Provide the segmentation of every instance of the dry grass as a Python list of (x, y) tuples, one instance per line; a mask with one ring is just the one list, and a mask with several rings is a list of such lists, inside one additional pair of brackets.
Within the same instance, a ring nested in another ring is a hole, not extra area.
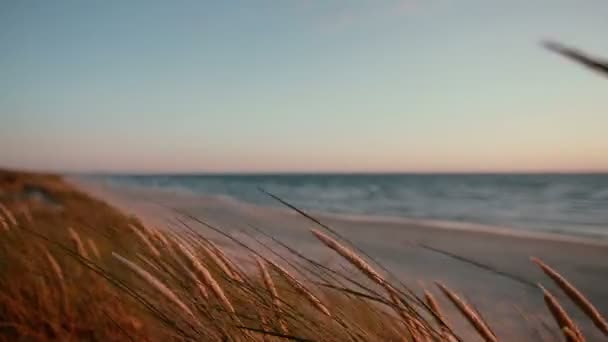
[(532, 261), (540, 267), (562, 290), (592, 321), (595, 325), (604, 335), (608, 337), (608, 323), (601, 313), (599, 311), (579, 290), (556, 271), (546, 264), (541, 260), (537, 258), (532, 258)]
[(437, 285), (440, 289), (446, 296), (456, 307), (460, 312), (470, 323), (484, 340), (488, 342), (496, 342), (497, 338), (495, 334), (469, 305), (450, 289), (441, 283), (437, 283)]
[[(236, 263), (223, 252), (219, 244), (194, 231), (169, 231), (146, 227), (107, 206), (76, 191), (55, 176), (4, 172), (0, 172), (0, 187), (3, 195), (0, 210), (0, 305), (0, 341), (241, 341), (248, 340), (271, 341), (291, 340), (306, 341), (450, 341), (462, 340), (449, 325), (449, 321), (428, 289), (419, 297), (411, 290), (391, 281), (346, 243), (321, 230), (311, 231), (321, 243), (342, 257), (361, 274), (355, 276), (340, 269), (331, 269), (291, 250), (276, 263), (236, 240), (225, 239), (234, 245), (260, 272), (248, 271), (244, 264)], [(603, 318), (585, 297), (554, 270), (542, 262), (534, 260), (543, 270), (603, 331)], [(479, 315), (452, 291), (440, 283), (441, 290), (484, 340), (497, 341), (497, 337)], [(572, 341), (584, 341), (582, 333), (551, 294), (543, 290), (550, 312), (557, 320), (560, 334)], [(43, 193), (46, 199), (23, 196), (31, 188)], [(368, 278), (375, 287), (367, 287), (360, 282), (362, 278)]]
[(156, 289), (161, 294), (174, 303), (185, 313), (191, 318), (196, 319), (193, 313), (178, 297), (174, 292), (158, 279), (148, 272), (136, 264), (130, 261), (116, 253), (111, 254), (119, 261), (126, 266), (132, 271), (139, 276), (149, 285)]
[(285, 280), (288, 283), (303, 297), (308, 300), (311, 305), (319, 310), (320, 312), (329, 317), (331, 317), (331, 313), (318, 297), (313, 294), (306, 286), (299, 281), (286, 270), (281, 266), (273, 262), (270, 262), (271, 264)]
[(452, 336), (451, 332), (446, 328), (449, 324), (445, 316), (439, 306), (439, 305), (433, 295), (428, 290), (424, 290), (424, 298), (429, 308), (432, 312), (436, 323), (440, 326), (442, 339), (447, 340), (451, 340)]
[(256, 262), (260, 271), (260, 274), (263, 280), (264, 284), (270, 295), (272, 300), (272, 305), (277, 322), (281, 332), (284, 334), (288, 334), (289, 332), (282, 313), (281, 302), (277, 289), (272, 278), (269, 273), (264, 260), (256, 256)]
[(559, 303), (557, 299), (548, 291), (543, 287), (539, 285), (543, 293), (544, 299), (546, 304), (559, 327), (561, 328), (567, 340), (571, 342), (584, 341), (584, 338), (579, 328), (570, 317)]

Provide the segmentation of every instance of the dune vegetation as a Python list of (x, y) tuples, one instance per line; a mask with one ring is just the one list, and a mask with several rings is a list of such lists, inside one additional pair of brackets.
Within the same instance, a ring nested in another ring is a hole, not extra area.
[[(372, 259), (330, 228), (319, 222), (311, 232), (322, 246), (330, 249), (361, 276), (354, 276), (343, 269), (332, 269), (275, 240), (278, 249), (255, 249), (199, 218), (183, 217), (183, 229), (160, 229), (146, 226), (103, 203), (78, 191), (63, 181), (60, 176), (1, 171), (0, 179), (0, 341), (186, 341), (281, 341), (463, 341), (453, 329), (435, 297), (444, 295), (484, 341), (500, 341), (492, 328), (501, 322), (489, 322), (457, 293), (444, 283), (418, 292), (400, 283)], [(575, 303), (604, 335), (608, 338), (608, 323), (601, 313), (571, 284), (555, 270), (541, 260), (533, 259), (543, 272)], [(585, 337), (553, 294), (539, 285), (539, 296), (544, 296), (548, 311), (555, 319), (555, 331), (568, 341), (584, 341)], [(223, 237), (222, 242), (210, 238), (206, 231)], [(553, 335), (540, 332), (539, 336), (551, 341)], [(234, 250), (243, 257), (234, 258)]]

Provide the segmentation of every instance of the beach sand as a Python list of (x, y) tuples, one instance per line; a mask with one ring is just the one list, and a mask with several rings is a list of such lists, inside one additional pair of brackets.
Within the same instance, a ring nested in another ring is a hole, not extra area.
[[(557, 332), (557, 327), (545, 308), (540, 290), (533, 284), (541, 283), (556, 295), (569, 313), (577, 320), (589, 341), (603, 340), (600, 334), (537, 267), (530, 262), (530, 256), (539, 257), (559, 271), (584, 293), (604, 313), (608, 313), (608, 246), (605, 242), (549, 235), (498, 231), (497, 233), (472, 227), (448, 227), (405, 220), (329, 215), (321, 215), (316, 217), (333, 228), (383, 265), (404, 283), (420, 294), (424, 287), (433, 290), (454, 326), (466, 336), (467, 324), (460, 315), (451, 315), (451, 305), (440, 296), (432, 282), (437, 281), (444, 283), (475, 305), (499, 336), (511, 340), (529, 340), (544, 321)], [(161, 228), (169, 226), (180, 227), (172, 217), (178, 216), (173, 209), (201, 218), (246, 241), (251, 241), (250, 235), (269, 241), (251, 229), (252, 225), (307, 255), (328, 265), (338, 266), (340, 259), (332, 251), (325, 248), (310, 234), (310, 228), (317, 227), (314, 223), (288, 209), (260, 207), (224, 198), (206, 197), (190, 194), (138, 188), (118, 187), (79, 178), (67, 179), (84, 191), (128, 213), (135, 215), (146, 224)], [(201, 225), (194, 227), (208, 233)], [(276, 246), (272, 249), (287, 254)], [(547, 335), (550, 339), (559, 337)]]

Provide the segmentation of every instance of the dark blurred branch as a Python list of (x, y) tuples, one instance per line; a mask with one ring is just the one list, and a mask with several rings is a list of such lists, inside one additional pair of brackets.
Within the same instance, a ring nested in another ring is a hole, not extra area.
[(543, 46), (549, 50), (568, 58), (585, 66), (608, 77), (608, 61), (599, 59), (595, 57), (590, 56), (580, 51), (563, 45), (559, 43), (548, 41), (543, 42)]

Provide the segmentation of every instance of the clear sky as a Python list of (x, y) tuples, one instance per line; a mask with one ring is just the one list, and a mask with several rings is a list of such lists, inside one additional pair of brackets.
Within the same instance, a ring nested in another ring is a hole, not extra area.
[(71, 171), (124, 171), (153, 172), (236, 171), (608, 171), (608, 80), (539, 47), (539, 41), (550, 38), (608, 58), (608, 0), (487, 1), (424, 0), (382, 1), (282, 0), (260, 1), (27, 1), (5, 0), (0, 2), (0, 167)]

